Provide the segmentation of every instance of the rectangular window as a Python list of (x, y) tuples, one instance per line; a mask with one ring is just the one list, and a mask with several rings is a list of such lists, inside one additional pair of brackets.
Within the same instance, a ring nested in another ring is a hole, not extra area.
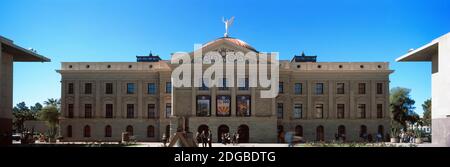
[(231, 98), (230, 96), (220, 95), (216, 97), (216, 115), (219, 116), (231, 116)]
[(358, 106), (359, 118), (366, 118), (366, 105), (364, 104), (359, 104)]
[(383, 104), (377, 104), (377, 118), (383, 118)]
[(148, 109), (148, 119), (155, 118), (156, 118), (156, 109), (155, 104), (148, 104), (147, 111)]
[(85, 118), (92, 118), (92, 104), (85, 104)]
[(206, 117), (211, 116), (211, 103), (210, 96), (202, 95), (201, 96), (197, 96), (197, 101), (196, 116), (201, 117)]
[(68, 118), (73, 118), (74, 116), (74, 104), (68, 104)]
[(283, 103), (278, 103), (277, 106), (277, 118), (279, 119), (283, 119)]
[(337, 118), (339, 119), (343, 119), (345, 116), (345, 105), (343, 104), (337, 104)]
[(68, 83), (68, 94), (73, 94), (74, 92), (74, 83)]
[(345, 92), (345, 90), (344, 85), (345, 87), (344, 83), (337, 83), (336, 88), (337, 88), (336, 92), (337, 90), (337, 94), (344, 94)]
[(171, 103), (168, 103), (167, 102), (165, 111), (166, 115), (165, 113), (166, 118), (170, 118), (170, 117), (172, 114), (171, 109), (172, 111), (171, 107)]
[(133, 83), (127, 83), (127, 94), (134, 94), (135, 90), (135, 84)]
[(105, 88), (106, 88), (105, 93), (106, 94), (113, 94), (113, 84), (111, 83), (106, 83)]
[(91, 94), (92, 92), (92, 83), (85, 83), (85, 94)]
[(127, 118), (134, 118), (134, 104), (127, 104)]
[(300, 95), (298, 94), (302, 94), (302, 83), (295, 83), (294, 89), (294, 93)]
[(377, 94), (383, 94), (383, 83), (377, 83)]
[(223, 78), (222, 77), (221, 82), (219, 85), (219, 90), (228, 90), (228, 82), (227, 78)]
[(323, 117), (323, 104), (316, 104), (315, 108), (316, 106), (316, 112), (315, 117), (318, 119), (322, 119)]
[(106, 108), (105, 118), (113, 118), (113, 104), (106, 104), (105, 108)]
[(237, 89), (242, 90), (249, 90), (249, 79), (247, 78), (240, 78), (239, 81), (239, 88)]
[(245, 116), (251, 116), (251, 96), (241, 95), (243, 96), (236, 96), (236, 116), (240, 117)]
[(321, 95), (325, 92), (323, 90), (325, 89), (323, 88), (324, 84), (322, 83), (316, 83), (316, 95)]
[(148, 83), (147, 86), (147, 93), (150, 94), (156, 94), (156, 84), (154, 83)]
[(361, 94), (366, 94), (366, 84), (364, 83), (359, 83), (358, 86), (358, 93)]
[(279, 82), (279, 92), (280, 94), (284, 92), (284, 83), (283, 82)]
[(206, 86), (207, 81), (208, 82), (210, 81), (207, 79), (200, 78), (201, 86), (200, 88), (199, 86), (199, 90), (205, 90), (205, 91), (210, 89)]
[(172, 83), (170, 82), (166, 82), (166, 89), (165, 87), (166, 93), (171, 93), (172, 91)]
[(294, 119), (302, 119), (303, 117), (303, 105), (301, 104), (294, 104)]

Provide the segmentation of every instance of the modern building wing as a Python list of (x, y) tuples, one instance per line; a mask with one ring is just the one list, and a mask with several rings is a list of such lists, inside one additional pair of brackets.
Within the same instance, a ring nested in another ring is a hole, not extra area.
[(450, 66), (448, 65), (450, 62), (450, 32), (438, 38), (433, 40), (429, 43), (414, 50), (411, 50), (406, 54), (398, 58), (396, 61), (401, 62), (411, 62), (424, 61), (431, 62), (432, 66), (432, 128), (432, 140), (433, 144), (443, 145), (450, 146), (450, 106), (448, 105), (449, 101), (450, 93)]
[(39, 54), (34, 50), (28, 50), (21, 47), (17, 45), (11, 40), (4, 37), (0, 36), (0, 49), (1, 47), (0, 56), (0, 145), (11, 144), (12, 126), (12, 100), (13, 94), (12, 90), (13, 86), (13, 62), (48, 62), (51, 60)]

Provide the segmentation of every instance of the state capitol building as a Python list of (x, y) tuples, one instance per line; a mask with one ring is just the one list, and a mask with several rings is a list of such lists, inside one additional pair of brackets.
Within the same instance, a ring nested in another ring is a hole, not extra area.
[[(155, 55), (137, 56), (137, 62), (62, 62), (61, 67), (57, 72), (61, 74), (61, 112), (60, 127), (63, 141), (120, 141), (122, 132), (127, 132), (138, 141), (161, 141), (163, 136), (171, 136), (177, 129), (176, 124), (180, 117), (187, 118), (189, 131), (194, 132), (211, 129), (213, 142), (218, 142), (222, 133), (240, 133), (240, 142), (265, 143), (281, 142), (284, 132), (292, 132), (308, 141), (332, 141), (337, 136), (345, 136), (346, 141), (360, 141), (363, 135), (371, 135), (374, 139), (376, 134), (388, 135), (390, 128), (389, 95), (389, 76), (393, 71), (389, 69), (389, 62), (316, 62), (316, 56), (302, 55), (293, 55), (291, 60), (279, 60), (279, 76), (278, 95), (274, 98), (260, 98), (260, 87), (248, 87), (248, 77), (244, 87), (229, 87), (225, 86), (209, 87), (173, 87), (171, 73), (178, 65)], [(257, 49), (239, 39), (225, 36), (206, 43), (201, 48), (203, 53), (220, 50), (260, 53)], [(220, 79), (226, 85), (229, 81), (238, 80), (224, 77)]]

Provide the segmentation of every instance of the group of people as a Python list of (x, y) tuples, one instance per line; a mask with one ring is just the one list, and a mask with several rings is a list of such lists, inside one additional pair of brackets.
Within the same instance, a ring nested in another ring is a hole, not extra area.
[[(365, 142), (373, 142), (373, 138), (372, 134), (365, 133), (361, 133), (360, 136), (361, 139)], [(375, 137), (375, 142), (383, 142), (385, 140), (383, 134), (379, 133), (378, 133), (374, 135)]]
[(236, 131), (231, 137), (231, 134), (229, 133), (222, 133), (221, 135), (221, 139), (223, 145), (224, 143), (224, 145), (232, 143), (234, 145), (238, 144), (239, 142), (239, 135)]
[(345, 134), (341, 133), (342, 134), (335, 133), (335, 141), (340, 141), (345, 142), (346, 141), (346, 137)]
[(415, 143), (416, 141), (417, 135), (414, 133), (409, 131), (407, 132), (401, 132), (399, 138), (400, 136), (400, 143)]
[(203, 130), (200, 134), (198, 131), (196, 136), (198, 143), (202, 143), (202, 147), (208, 147), (206, 146), (212, 147), (212, 134), (211, 130), (205, 131), (207, 130)]

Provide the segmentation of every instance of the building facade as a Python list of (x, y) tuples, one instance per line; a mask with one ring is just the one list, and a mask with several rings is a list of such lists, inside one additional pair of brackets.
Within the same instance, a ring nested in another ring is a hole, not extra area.
[[(231, 76), (224, 74), (224, 78), (218, 78), (224, 85), (216, 87), (173, 87), (171, 75), (173, 70), (180, 65), (154, 56), (139, 56), (137, 62), (63, 62), (59, 72), (62, 77), (61, 105), (63, 117), (60, 122), (63, 137), (65, 141), (120, 141), (122, 132), (128, 132), (139, 141), (160, 141), (163, 136), (171, 136), (177, 129), (180, 118), (187, 118), (185, 124), (189, 131), (198, 132), (209, 129), (212, 133), (212, 141), (220, 141), (221, 133), (240, 133), (240, 142), (282, 142), (284, 133), (290, 131), (308, 141), (332, 141), (337, 136), (345, 137), (345, 141), (359, 141), (361, 136), (369, 137), (377, 134), (388, 135), (390, 129), (389, 96), (389, 74), (393, 72), (387, 62), (316, 62), (316, 57), (301, 55), (289, 60), (279, 60), (279, 92), (276, 98), (260, 98), (260, 91), (265, 88), (248, 86), (248, 79), (251, 74), (236, 74)], [(236, 38), (222, 37), (207, 43), (201, 47), (203, 53), (211, 51), (259, 52), (250, 45)], [(241, 78), (244, 83), (244, 87), (228, 87), (229, 82), (239, 82)], [(203, 65), (203, 71), (207, 70), (210, 65)], [(247, 68), (253, 64), (246, 63)], [(194, 51), (189, 54), (194, 57)]]

